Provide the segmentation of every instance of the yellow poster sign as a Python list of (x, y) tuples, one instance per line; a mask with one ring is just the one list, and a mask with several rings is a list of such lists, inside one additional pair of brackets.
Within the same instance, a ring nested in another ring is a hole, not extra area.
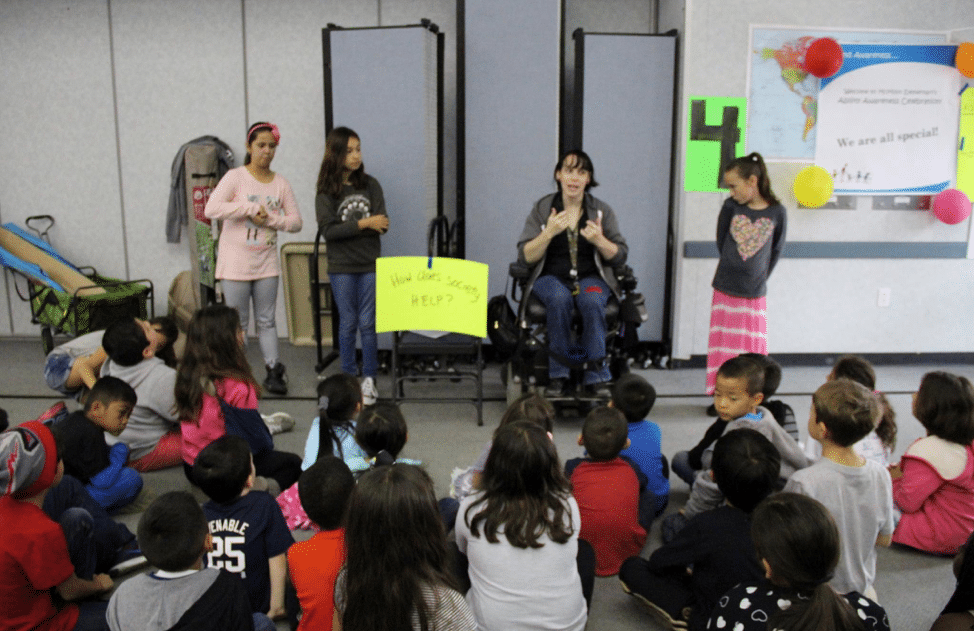
[(411, 330), (434, 330), (460, 333), (486, 338), (487, 330), (486, 313), (488, 285), (488, 265), (459, 259), (432, 257), (380, 257), (376, 262), (376, 332)]

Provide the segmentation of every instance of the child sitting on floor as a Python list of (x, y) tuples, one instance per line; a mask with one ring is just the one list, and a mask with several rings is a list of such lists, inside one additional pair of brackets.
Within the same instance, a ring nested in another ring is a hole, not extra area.
[(757, 505), (774, 490), (779, 474), (780, 456), (769, 440), (754, 430), (743, 429), (723, 435), (715, 444), (711, 472), (726, 501), (724, 505), (693, 517), (675, 538), (653, 552), (648, 560), (635, 556), (626, 560), (619, 573), (624, 590), (645, 603), (656, 618), (671, 628), (687, 625), (694, 631), (703, 630), (713, 608), (722, 594), (739, 582), (762, 578), (763, 572), (755, 553), (750, 532), (750, 514)]
[(761, 405), (770, 411), (775, 419), (796, 442), (801, 438), (793, 409), (783, 401), (770, 399), (778, 390), (782, 377), (781, 366), (769, 356), (758, 353), (742, 353), (742, 357), (752, 358), (763, 366), (765, 370), (764, 385), (762, 389), (763, 399)]
[(76, 601), (104, 593), (114, 586), (107, 574), (93, 574), (95, 559), (92, 546), (72, 548), (69, 540), (83, 538), (91, 532), (82, 519), (67, 531), (42, 511), (43, 502), (51, 486), (59, 483), (63, 470), (53, 435), (45, 425), (31, 421), (0, 434), (0, 460), (5, 464), (0, 469), (0, 521), (3, 525), (3, 533), (0, 537), (0, 609), (6, 627), (12, 629), (108, 629), (105, 620), (106, 602), (91, 601), (56, 607), (54, 594), (66, 601)]
[(822, 459), (807, 468), (794, 473), (784, 490), (808, 495), (820, 501), (832, 514), (841, 535), (841, 558), (830, 584), (840, 593), (856, 591), (876, 600), (873, 584), (876, 574), (876, 546), (888, 546), (894, 525), (891, 480), (885, 468), (855, 452), (853, 446), (872, 431), (879, 416), (877, 396), (859, 384), (843, 378), (823, 384), (814, 394), (808, 425), (809, 438), (821, 443)]
[(351, 471), (342, 460), (334, 456), (323, 456), (301, 475), (299, 483), (301, 505), (320, 531), (309, 540), (296, 543), (288, 549), (287, 556), (290, 580), (295, 589), (300, 606), (301, 617), (297, 627), (298, 631), (331, 631), (334, 609), (334, 586), (338, 573), (345, 561), (344, 532), (342, 525), (348, 501), (355, 484)]
[[(353, 473), (369, 469), (368, 456), (355, 440), (356, 418), (362, 409), (362, 396), (358, 378), (344, 373), (338, 373), (327, 378), (318, 384), (318, 396), (319, 414), (313, 421), (306, 442), (302, 469), (307, 470), (319, 459), (333, 454), (343, 460)], [(277, 496), (277, 502), (290, 529), (308, 529), (317, 530), (318, 526), (307, 515), (299, 496), (300, 480)]]
[(193, 481), (211, 500), (203, 505), (213, 540), (213, 549), (207, 554), (206, 567), (224, 568), (243, 577), (249, 597), (252, 612), (265, 614), (272, 619), (285, 616), (284, 595), (286, 572), (286, 552), (294, 540), (273, 497), (264, 492), (251, 491), (255, 475), (252, 455), (246, 441), (238, 436), (225, 435), (211, 443), (200, 452), (192, 471)]
[[(876, 390), (876, 374), (871, 364), (863, 358), (852, 355), (846, 355), (838, 358), (826, 380), (846, 379), (860, 384), (877, 396), (880, 412), (878, 422), (872, 431), (852, 446), (856, 453), (885, 467), (889, 467), (889, 458), (895, 446), (897, 427), (895, 417), (895, 412), (883, 393)], [(805, 443), (805, 453), (813, 460), (818, 460), (822, 454), (820, 442), (810, 439)]]
[(571, 459), (566, 464), (566, 474), (572, 486), (572, 493), (578, 504), (581, 516), (580, 539), (591, 543), (596, 555), (596, 575), (610, 576), (618, 573), (619, 567), (625, 559), (640, 552), (646, 540), (647, 530), (650, 526), (656, 504), (651, 490), (647, 489), (646, 477), (631, 460), (619, 456), (623, 448), (629, 446), (625, 418), (620, 411), (607, 407), (598, 407), (586, 416), (578, 443), (587, 450), (588, 457)]
[(162, 629), (204, 631), (273, 631), (274, 625), (262, 614), (252, 614), (244, 587), (240, 580), (225, 569), (203, 568), (203, 557), (213, 544), (204, 513), (192, 495), (185, 491), (173, 491), (161, 495), (150, 504), (138, 523), (138, 540), (148, 560), (157, 570), (136, 576), (122, 583), (108, 602), (108, 623), (112, 631), (135, 629)]
[(932, 553), (950, 555), (956, 552), (974, 529), (974, 398), (974, 388), (967, 378), (936, 370), (925, 375), (913, 400), (913, 414), (927, 431), (927, 435), (910, 445), (899, 464), (891, 466), (889, 471), (893, 481), (893, 498), (896, 506), (902, 513), (893, 535), (894, 542)]
[(131, 385), (137, 394), (137, 401), (126, 427), (117, 439), (113, 437), (107, 439), (109, 443), (125, 442), (130, 450), (130, 466), (141, 472), (171, 467), (179, 464), (180, 436), (174, 393), (176, 374), (157, 354), (168, 342), (148, 321), (132, 318), (123, 318), (110, 325), (105, 331), (102, 343), (108, 358), (101, 367), (100, 377), (115, 376)]
[(623, 413), (628, 423), (628, 433), (629, 445), (619, 455), (633, 461), (647, 478), (648, 486), (655, 498), (654, 516), (660, 516), (668, 504), (670, 486), (668, 478), (669, 468), (665, 457), (661, 452), (661, 432), (659, 426), (646, 418), (655, 403), (656, 395), (655, 389), (641, 376), (631, 373), (620, 378), (612, 388), (612, 398), (609, 405)]
[[(405, 464), (420, 465), (420, 461), (398, 456), (408, 440), (408, 431), (405, 419), (398, 405), (380, 402), (363, 413), (357, 423), (355, 430), (355, 440), (370, 459), (370, 466), (376, 466), (380, 464), (389, 464), (393, 462)], [(386, 453), (390, 461), (383, 463), (378, 461), (381, 451)], [(364, 472), (358, 472), (358, 477)]]
[(110, 449), (105, 440), (105, 433), (118, 437), (125, 428), (137, 399), (135, 391), (129, 384), (115, 377), (104, 377), (95, 382), (88, 395), (83, 411), (76, 411), (54, 424), (52, 429), (62, 447), (62, 451), (65, 473), (79, 480), (96, 502), (106, 510), (111, 512), (130, 504), (142, 490), (143, 482), (138, 472), (125, 465), (129, 455), (129, 448), (125, 443), (117, 442)]
[(766, 580), (743, 582), (725, 594), (711, 613), (707, 628), (740, 631), (765, 631), (771, 629), (827, 629), (831, 631), (890, 631), (888, 617), (881, 606), (857, 593), (838, 594), (828, 582), (840, 556), (839, 532), (827, 509), (814, 499), (795, 493), (778, 493), (767, 498), (753, 511), (751, 531), (755, 549), (765, 571)]
[[(737, 357), (726, 361), (719, 369), (714, 397), (720, 420), (724, 425), (723, 433), (747, 427), (757, 431), (769, 439), (781, 455), (780, 477), (782, 486), (794, 472), (808, 466), (809, 461), (798, 445), (774, 419), (768, 409), (759, 406), (763, 399), (763, 382), (765, 371), (762, 365), (747, 357)], [(723, 501), (723, 497), (708, 470), (700, 470), (693, 481), (690, 496), (685, 506), (677, 514), (666, 516), (663, 525), (663, 541), (668, 541), (682, 526), (688, 518), (720, 505)], [(701, 462), (709, 469), (712, 456), (712, 445), (702, 451)], [(676, 470), (676, 458), (674, 458), (674, 470)]]

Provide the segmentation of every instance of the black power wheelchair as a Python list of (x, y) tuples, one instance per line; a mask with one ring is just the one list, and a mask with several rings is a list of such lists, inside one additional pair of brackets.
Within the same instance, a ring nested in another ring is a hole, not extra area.
[[(546, 322), (546, 306), (532, 293), (524, 294), (532, 269), (524, 263), (515, 262), (510, 265), (509, 272), (512, 280), (510, 298), (517, 305), (516, 336), (510, 336), (507, 352), (508, 357), (502, 368), (502, 380), (506, 387), (506, 399), (509, 404), (528, 391), (539, 391), (556, 406), (575, 407), (592, 406), (607, 403), (605, 396), (587, 390), (582, 384), (582, 377), (586, 368), (604, 360), (608, 362), (613, 382), (629, 371), (630, 352), (638, 345), (635, 329), (648, 318), (643, 296), (635, 292), (637, 281), (630, 266), (609, 269), (616, 275), (622, 295), (621, 301), (613, 295), (606, 304), (606, 354), (602, 358), (566, 357), (557, 359), (570, 368), (570, 378), (563, 392), (545, 392), (544, 387), (548, 385), (549, 355)], [(577, 337), (583, 324), (576, 308), (573, 313), (572, 332)]]

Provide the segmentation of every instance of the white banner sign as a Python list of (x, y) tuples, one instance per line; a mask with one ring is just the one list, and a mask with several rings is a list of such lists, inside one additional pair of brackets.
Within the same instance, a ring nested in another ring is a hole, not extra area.
[(934, 194), (949, 187), (956, 173), (956, 146), (959, 106), (959, 73), (953, 66), (956, 46), (864, 45), (843, 45), (844, 63), (838, 74), (821, 81), (818, 105), (819, 116), (815, 161), (833, 176), (836, 194)]

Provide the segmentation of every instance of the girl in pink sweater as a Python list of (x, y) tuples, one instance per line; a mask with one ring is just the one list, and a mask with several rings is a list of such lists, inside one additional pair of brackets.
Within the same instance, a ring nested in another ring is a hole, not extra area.
[(264, 388), (275, 394), (286, 394), (285, 368), (278, 360), (278, 340), (275, 317), (280, 269), (277, 250), (277, 231), (298, 232), (302, 227), (302, 220), (290, 185), (287, 180), (270, 169), (281, 135), (276, 125), (260, 121), (249, 128), (247, 138), (247, 153), (244, 166), (233, 169), (224, 176), (213, 191), (205, 207), (205, 217), (223, 221), (216, 262), (215, 277), (220, 280), (226, 304), (238, 310), (243, 330), (248, 328), (250, 303), (253, 299), (256, 329), (267, 370)]
[(896, 505), (903, 513), (893, 534), (894, 542), (937, 554), (954, 555), (974, 530), (974, 388), (967, 378), (939, 371), (925, 374), (913, 399), (913, 414), (927, 430), (927, 436), (916, 441), (907, 450), (899, 464), (889, 468), (893, 482), (893, 497)]

